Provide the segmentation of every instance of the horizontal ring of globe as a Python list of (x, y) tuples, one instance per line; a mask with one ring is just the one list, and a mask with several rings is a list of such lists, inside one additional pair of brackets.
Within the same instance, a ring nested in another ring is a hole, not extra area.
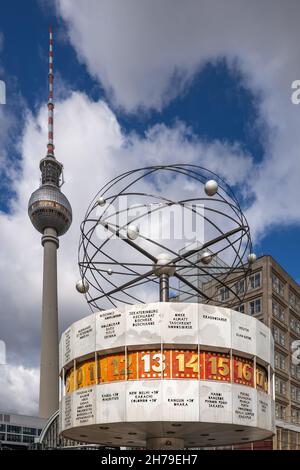
[[(256, 319), (228, 309), (198, 304), (154, 303), (127, 307), (121, 309), (97, 312), (73, 324), (62, 336), (60, 344), (60, 363), (61, 377), (69, 383), (72, 372), (75, 388), (62, 386), (61, 409), (61, 428), (63, 436), (86, 442), (99, 442), (105, 445), (144, 446), (149, 437), (179, 437), (184, 439), (186, 446), (216, 446), (263, 439), (270, 437), (274, 431), (273, 368), (273, 340), (270, 330)], [(267, 371), (267, 388), (261, 389), (257, 384), (258, 369)], [(217, 374), (206, 374), (210, 366), (220, 368)], [(224, 377), (224, 368), (229, 365), (229, 377)], [(238, 372), (247, 374), (243, 380), (239, 381)], [(134, 375), (128, 376), (128, 366), (134, 371)], [(249, 383), (249, 370), (252, 370), (252, 378)], [(125, 375), (113, 375), (123, 370)], [(92, 380), (86, 381), (87, 375)], [(165, 372), (166, 376), (158, 375)]]

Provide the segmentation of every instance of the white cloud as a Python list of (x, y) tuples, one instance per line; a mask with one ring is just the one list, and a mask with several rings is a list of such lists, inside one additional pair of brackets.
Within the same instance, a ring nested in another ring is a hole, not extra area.
[[(99, 79), (116, 104), (129, 112), (137, 111), (139, 107), (161, 109), (168, 99), (181, 91), (183, 86), (204, 63), (224, 56), (229, 63), (237, 63), (244, 75), (245, 84), (261, 97), (258, 121), (265, 122), (269, 132), (265, 142), (265, 157), (260, 167), (249, 173), (247, 180), (256, 200), (249, 211), (250, 222), (257, 236), (264, 234), (265, 229), (275, 224), (299, 223), (300, 217), (298, 176), (300, 171), (300, 162), (298, 151), (300, 144), (299, 123), (300, 109), (291, 103), (291, 83), (299, 77), (299, 64), (300, 60), (298, 19), (300, 11), (299, 1), (293, 0), (285, 4), (278, 0), (251, 1), (229, 0), (222, 2), (218, 0), (192, 0), (187, 3), (179, 0), (152, 1), (130, 0), (126, 2), (91, 0), (87, 3), (83, 0), (56, 0), (57, 9), (66, 22), (71, 42), (92, 75)], [(172, 76), (176, 70), (184, 79), (177, 88), (172, 85)]]
[(0, 407), (1, 411), (12, 412), (28, 415), (36, 415), (38, 404), (39, 370), (32, 368), (26, 368), (22, 366), (2, 366), (0, 368)]

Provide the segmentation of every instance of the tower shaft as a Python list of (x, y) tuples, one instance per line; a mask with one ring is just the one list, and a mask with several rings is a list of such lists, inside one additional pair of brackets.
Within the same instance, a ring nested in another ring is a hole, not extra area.
[(55, 229), (49, 228), (45, 228), (42, 243), (44, 251), (43, 272), (43, 289), (42, 312), (41, 345), (40, 393), (39, 406), (39, 416), (43, 418), (47, 418), (58, 409), (59, 403), (58, 375), (59, 367), (58, 338), (58, 307), (57, 284), (57, 250), (59, 243)]

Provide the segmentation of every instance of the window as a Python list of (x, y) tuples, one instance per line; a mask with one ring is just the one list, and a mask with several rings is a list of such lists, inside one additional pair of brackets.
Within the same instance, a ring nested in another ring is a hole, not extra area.
[(21, 442), (21, 437), (23, 437), (19, 434), (7, 434), (7, 441), (17, 442)]
[(19, 426), (8, 425), (7, 428), (7, 432), (14, 433), (21, 433), (21, 427)]
[(291, 417), (292, 423), (298, 424), (299, 422), (300, 424), (300, 411), (297, 409), (292, 408), (291, 411)]
[(34, 436), (26, 435), (24, 435), (23, 438), (23, 442), (27, 443), (31, 443), (34, 442)]
[(273, 272), (272, 277), (272, 286), (274, 291), (281, 296), (284, 297), (284, 284)]
[(235, 283), (235, 291), (237, 295), (240, 295), (245, 293), (245, 280), (241, 280)]
[(34, 428), (27, 427), (23, 427), (23, 434), (30, 434), (35, 435), (36, 433), (36, 429)]
[(0, 424), (0, 432), (5, 432), (5, 424)]
[(290, 369), (291, 375), (292, 377), (296, 377), (296, 365), (292, 363), (291, 362)]
[(219, 295), (220, 301), (224, 301), (228, 299), (229, 299), (229, 289), (226, 287), (221, 287), (219, 291)]
[(278, 403), (276, 403), (275, 406), (275, 415), (277, 419), (281, 419), (285, 420), (286, 414), (286, 406), (282, 405)]
[(290, 315), (290, 326), (291, 330), (298, 334), (300, 334), (300, 323), (294, 316)]
[(276, 394), (285, 395), (286, 395), (287, 389), (286, 382), (281, 379), (277, 377), (275, 379), (275, 390)]
[(295, 379), (300, 380), (300, 365), (293, 364), (292, 361), (290, 367), (292, 377), (297, 378)]
[(286, 357), (281, 353), (277, 351), (275, 351), (275, 366), (276, 368), (280, 368), (281, 370), (285, 370), (286, 368)]
[(239, 311), (241, 313), (245, 313), (245, 306), (246, 305), (242, 304), (238, 307), (237, 306), (237, 311)]
[(261, 275), (260, 273), (256, 273), (256, 274), (250, 276), (249, 278), (250, 288), (253, 289), (257, 288), (261, 286)]
[(284, 323), (285, 323), (285, 314), (284, 307), (279, 304), (278, 302), (273, 299), (272, 304), (272, 312), (275, 318), (276, 318)]
[(294, 401), (296, 401), (300, 403), (300, 388), (293, 385), (291, 385), (291, 399)]
[(261, 312), (261, 300), (260, 298), (249, 302), (249, 314), (252, 315), (257, 314)]
[(285, 335), (283, 331), (279, 328), (275, 326), (273, 326), (273, 334), (275, 342), (279, 344), (284, 347), (285, 347), (286, 343)]
[(289, 290), (289, 302), (292, 308), (298, 312), (300, 312), (300, 300), (299, 298), (293, 291)]

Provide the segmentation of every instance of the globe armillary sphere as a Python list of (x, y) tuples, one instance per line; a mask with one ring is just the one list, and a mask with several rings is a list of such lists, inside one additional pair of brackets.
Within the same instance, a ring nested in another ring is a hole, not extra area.
[[(89, 206), (82, 222), (78, 258), (81, 279), (77, 283), (77, 290), (85, 295), (92, 310), (117, 307), (121, 304), (134, 304), (162, 300), (191, 301), (231, 307), (235, 307), (241, 304), (247, 289), (247, 276), (256, 257), (252, 250), (249, 226), (238, 201), (229, 185), (216, 174), (198, 165), (186, 164), (153, 166), (129, 171), (114, 178), (102, 187)], [(230, 283), (234, 274), (235, 284)], [(237, 288), (236, 279), (241, 281)]]

